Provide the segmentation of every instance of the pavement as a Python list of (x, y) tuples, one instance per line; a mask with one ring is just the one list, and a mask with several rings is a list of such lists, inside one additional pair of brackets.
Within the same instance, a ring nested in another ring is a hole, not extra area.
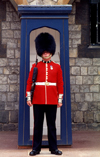
[[(63, 154), (62, 153), (61, 157), (100, 157), (100, 131), (73, 131), (72, 134), (73, 142), (72, 146), (68, 147), (70, 146), (59, 147), (59, 150), (62, 150)], [(18, 146), (18, 133), (16, 132), (12, 132), (12, 131), (10, 132), (0, 132), (0, 157), (26, 157), (30, 156), (28, 155), (31, 150), (31, 148), (19, 149)], [(41, 152), (37, 157), (54, 157), (58, 155), (54, 155), (50, 154), (49, 149), (47, 148), (43, 148), (42, 147)]]

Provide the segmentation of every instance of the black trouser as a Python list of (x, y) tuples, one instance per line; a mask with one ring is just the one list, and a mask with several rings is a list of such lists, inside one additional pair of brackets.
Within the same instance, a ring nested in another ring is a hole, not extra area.
[(57, 148), (56, 132), (56, 128), (55, 123), (56, 117), (57, 105), (39, 105), (35, 104), (37, 105), (33, 105), (34, 119), (34, 128), (33, 143), (33, 150), (36, 150), (40, 151), (41, 150), (42, 136), (43, 128), (44, 112), (46, 113), (46, 117), (48, 130), (48, 138), (49, 148), (50, 152), (52, 150), (56, 150)]

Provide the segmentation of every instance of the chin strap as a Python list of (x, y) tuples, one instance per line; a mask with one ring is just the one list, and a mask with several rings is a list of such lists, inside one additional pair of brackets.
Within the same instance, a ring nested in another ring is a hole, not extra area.
[(52, 55), (51, 53), (48, 57), (43, 57), (43, 56), (42, 54), (42, 58), (47, 59), (53, 56)]

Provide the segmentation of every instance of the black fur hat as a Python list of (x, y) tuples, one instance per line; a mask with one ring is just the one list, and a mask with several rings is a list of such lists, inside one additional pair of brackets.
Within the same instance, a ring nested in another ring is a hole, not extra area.
[(56, 46), (56, 44), (53, 36), (48, 33), (41, 33), (36, 37), (35, 42), (36, 50), (38, 55), (41, 56), (42, 56), (43, 52), (46, 51), (51, 53), (52, 55), (53, 56), (55, 52)]

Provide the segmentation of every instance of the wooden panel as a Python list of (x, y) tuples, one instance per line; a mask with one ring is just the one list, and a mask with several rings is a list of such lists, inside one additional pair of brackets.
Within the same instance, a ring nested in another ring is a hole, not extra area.
[(58, 6), (60, 4), (68, 4), (70, 0), (58, 0), (58, 4), (57, 2)]
[(23, 4), (24, 5), (28, 5), (28, 4), (27, 0), (14, 0), (17, 5)]

